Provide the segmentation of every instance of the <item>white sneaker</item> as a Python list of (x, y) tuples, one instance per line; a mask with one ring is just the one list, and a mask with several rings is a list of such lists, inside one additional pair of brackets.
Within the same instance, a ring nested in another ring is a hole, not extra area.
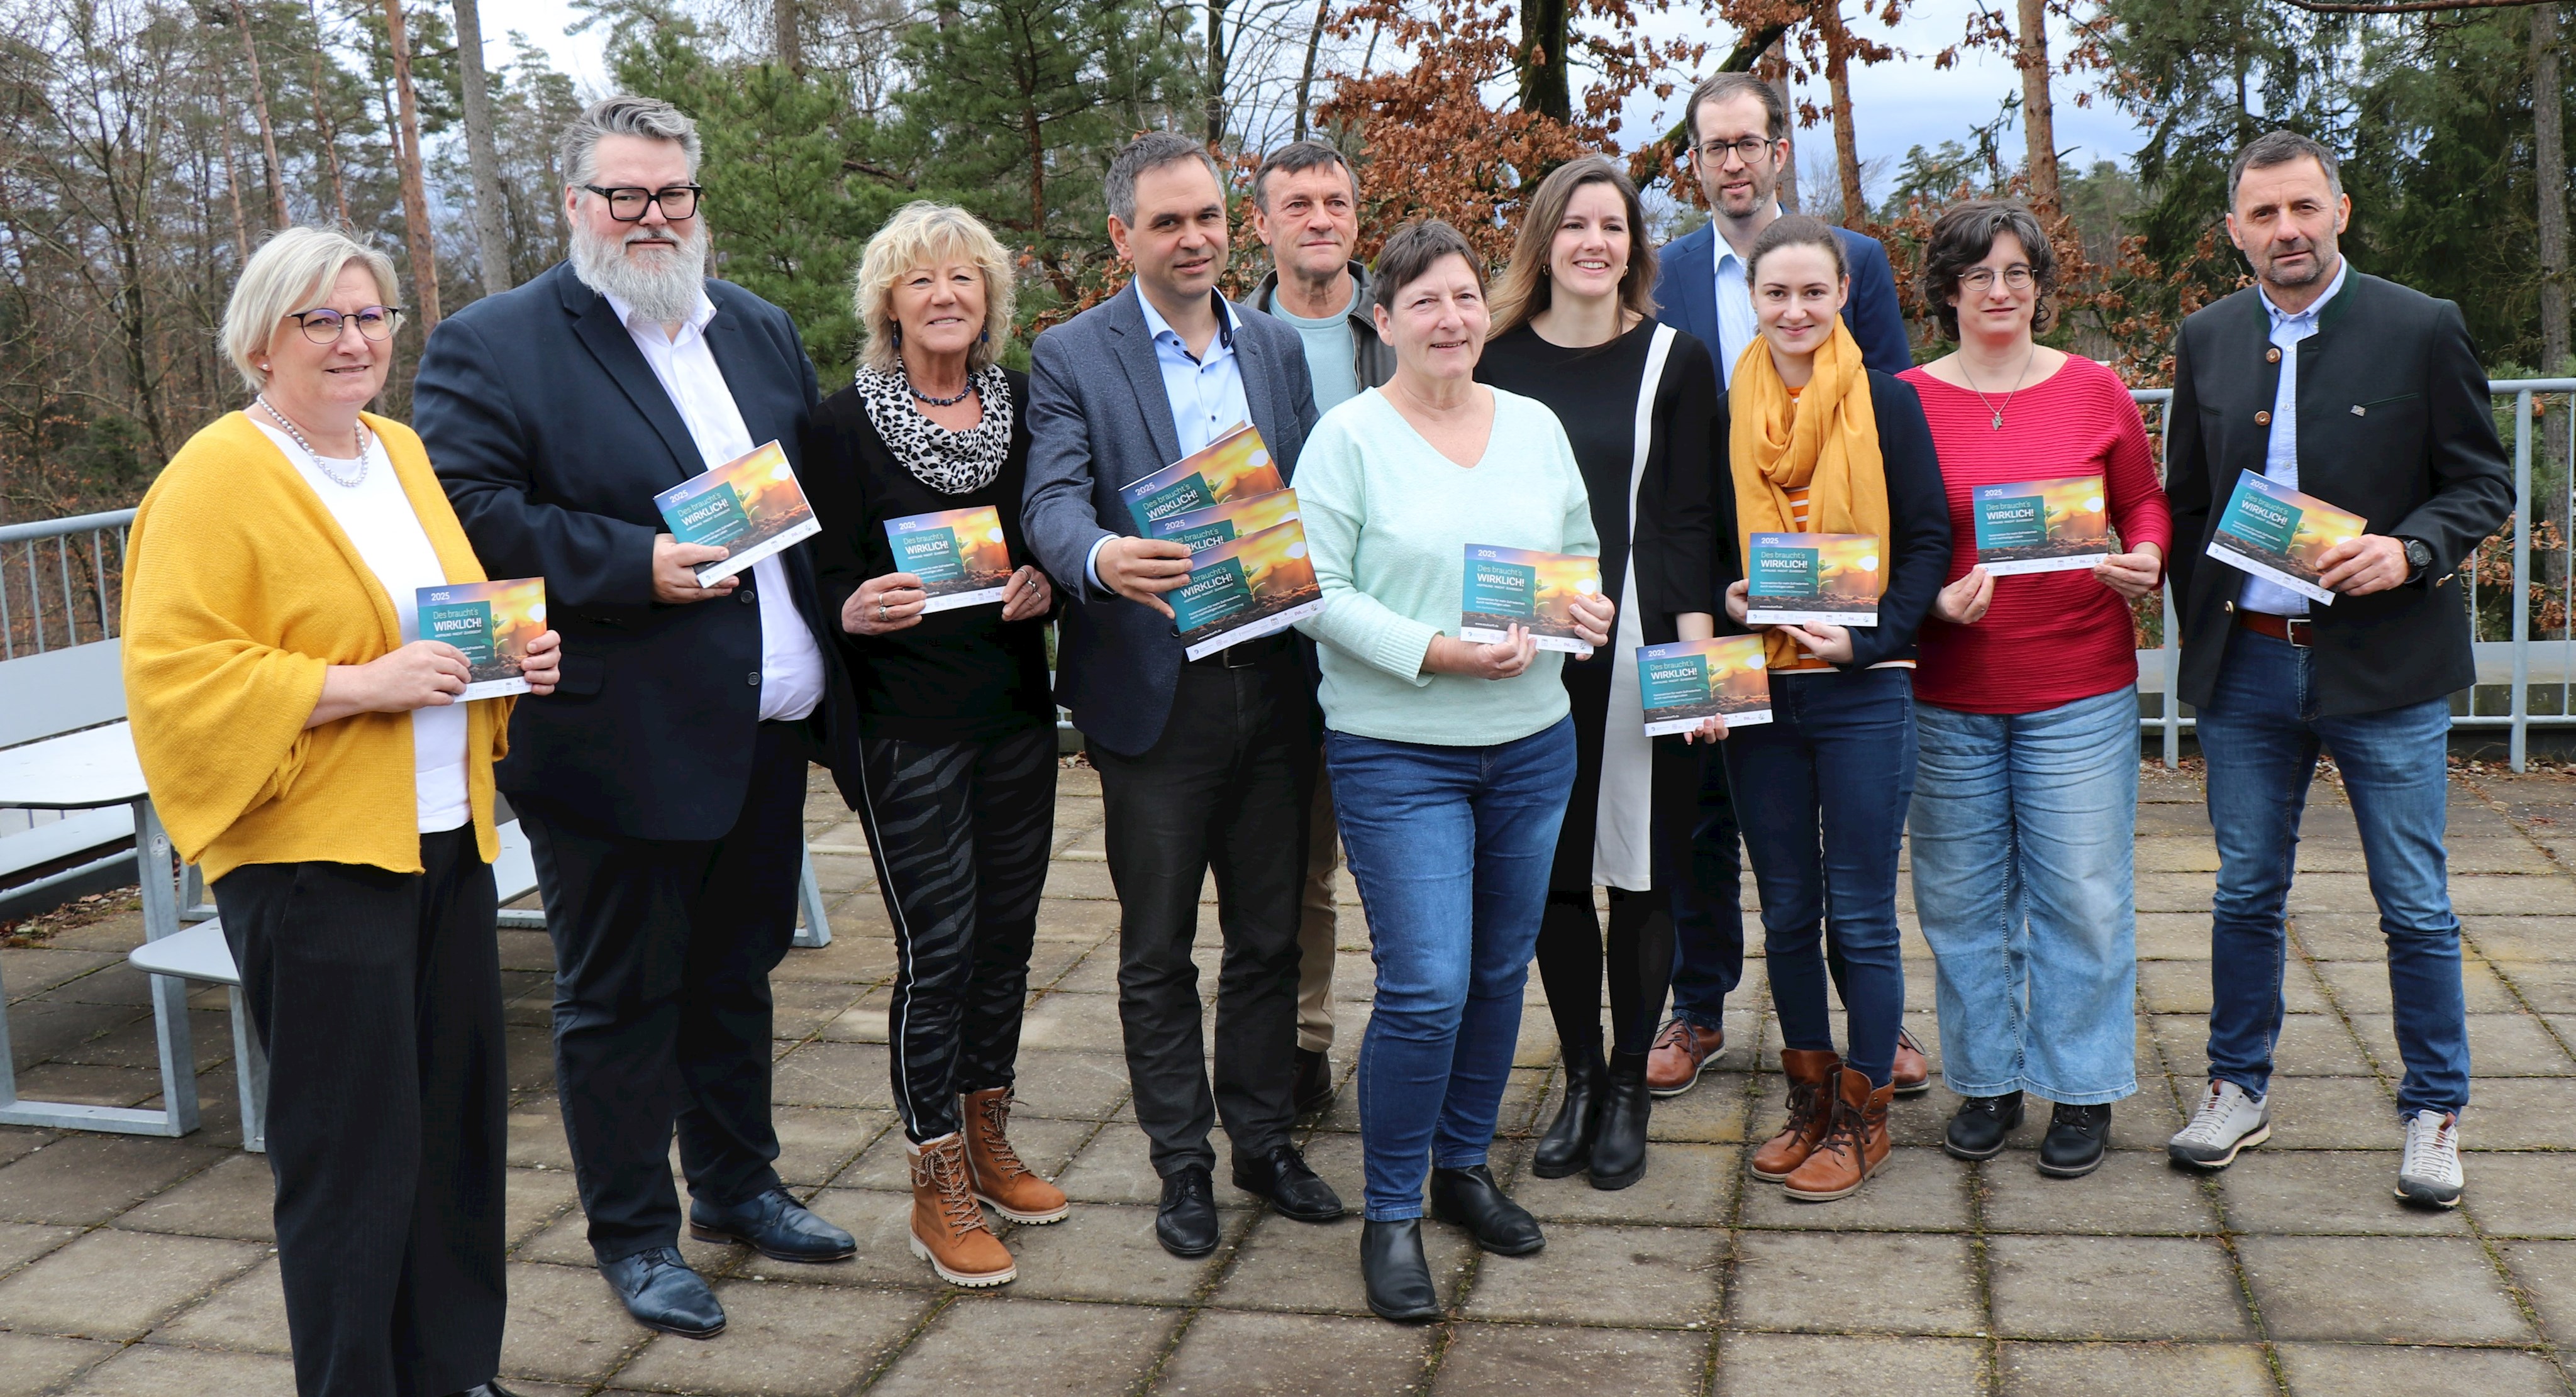
[(2213, 1081), (2189, 1124), (2169, 1140), (2168, 1155), (2174, 1162), (2206, 1169), (2226, 1168), (2242, 1149), (2263, 1143), (2269, 1136), (2269, 1097), (2253, 1098), (2233, 1082)]
[(2464, 1190), (2464, 1172), (2459, 1153), (2457, 1115), (2424, 1108), (2405, 1120), (2404, 1154), (2394, 1194), (2399, 1200), (2444, 1208), (2456, 1207)]

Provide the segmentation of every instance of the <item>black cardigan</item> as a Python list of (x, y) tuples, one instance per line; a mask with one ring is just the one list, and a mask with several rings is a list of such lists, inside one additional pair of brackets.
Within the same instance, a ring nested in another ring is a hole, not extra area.
[[(1837, 668), (1855, 670), (1894, 660), (1917, 658), (1917, 633), (1945, 581), (1952, 554), (1951, 514), (1932, 436), (1915, 387), (1892, 376), (1869, 369), (1868, 380), (1889, 500), (1891, 537), (1886, 542), (1890, 571), (1879, 602), (1877, 626), (1851, 628), (1854, 658)], [(1749, 629), (1733, 622), (1723, 602), (1727, 589), (1743, 576), (1734, 490), (1717, 490), (1718, 523), (1712, 583), (1718, 632), (1741, 634)], [(1731, 445), (1731, 401), (1721, 405), (1714, 430), (1716, 453), (1728, 457)]]

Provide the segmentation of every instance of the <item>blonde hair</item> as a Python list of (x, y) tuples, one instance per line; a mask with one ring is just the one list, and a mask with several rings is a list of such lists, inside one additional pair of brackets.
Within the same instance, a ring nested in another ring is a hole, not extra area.
[(371, 272), (386, 306), (398, 302), (396, 271), (391, 258), (338, 229), (298, 225), (277, 231), (253, 254), (239, 275), (225, 309), (221, 332), (222, 347), (252, 393), (263, 392), (269, 375), (255, 366), (257, 358), (265, 354), (282, 320), (296, 311), (309, 309), (328, 294), (344, 269), (354, 261)]
[(1535, 192), (1522, 219), (1513, 254), (1491, 298), (1492, 326), (1487, 339), (1499, 339), (1551, 306), (1553, 287), (1548, 275), (1554, 239), (1576, 193), (1595, 183), (1608, 185), (1620, 196), (1628, 226), (1629, 254), (1618, 292), (1624, 310), (1644, 320), (1657, 314), (1653, 291), (1659, 261), (1647, 233), (1641, 197), (1627, 174), (1605, 158), (1586, 155), (1560, 166), (1546, 177)]
[(982, 273), (985, 293), (985, 333), (969, 351), (969, 372), (979, 370), (998, 359), (1012, 327), (1014, 284), (1011, 257), (983, 223), (964, 208), (917, 200), (902, 207), (869, 239), (853, 284), (853, 307), (865, 334), (864, 364), (881, 373), (900, 369), (899, 341), (891, 305), (891, 288), (907, 271), (931, 264), (943, 256), (961, 254)]

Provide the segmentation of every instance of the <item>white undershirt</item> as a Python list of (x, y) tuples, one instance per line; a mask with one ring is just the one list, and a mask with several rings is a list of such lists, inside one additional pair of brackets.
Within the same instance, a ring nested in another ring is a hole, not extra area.
[[(699, 307), (674, 339), (615, 295), (606, 298), (674, 404), (708, 469), (741, 457), (757, 447), (703, 334), (716, 310), (702, 290)], [(824, 696), (823, 662), (816, 640), (794, 605), (779, 555), (756, 562), (749, 571), (762, 626), (759, 720), (795, 720), (811, 715)]]
[[(344, 486), (317, 469), (302, 447), (279, 429), (252, 418), (321, 499), (391, 599), (405, 644), (418, 639), (416, 588), (445, 585), (449, 580), (382, 446), (369, 434), (365, 478), (355, 487)], [(471, 819), (466, 770), (467, 708), (460, 703), (412, 710), (418, 832), (443, 832), (461, 827)], [(323, 458), (343, 479), (358, 473), (358, 459)]]

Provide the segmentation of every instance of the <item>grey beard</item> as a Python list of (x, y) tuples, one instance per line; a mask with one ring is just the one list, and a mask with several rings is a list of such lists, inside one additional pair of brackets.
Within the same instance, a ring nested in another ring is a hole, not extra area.
[(702, 295), (708, 236), (701, 222), (678, 239), (679, 250), (656, 271), (627, 256), (624, 249), (633, 232), (613, 240), (602, 239), (586, 230), (577, 230), (571, 240), (572, 263), (577, 278), (592, 289), (623, 301), (652, 324), (672, 324), (687, 320), (696, 312)]

